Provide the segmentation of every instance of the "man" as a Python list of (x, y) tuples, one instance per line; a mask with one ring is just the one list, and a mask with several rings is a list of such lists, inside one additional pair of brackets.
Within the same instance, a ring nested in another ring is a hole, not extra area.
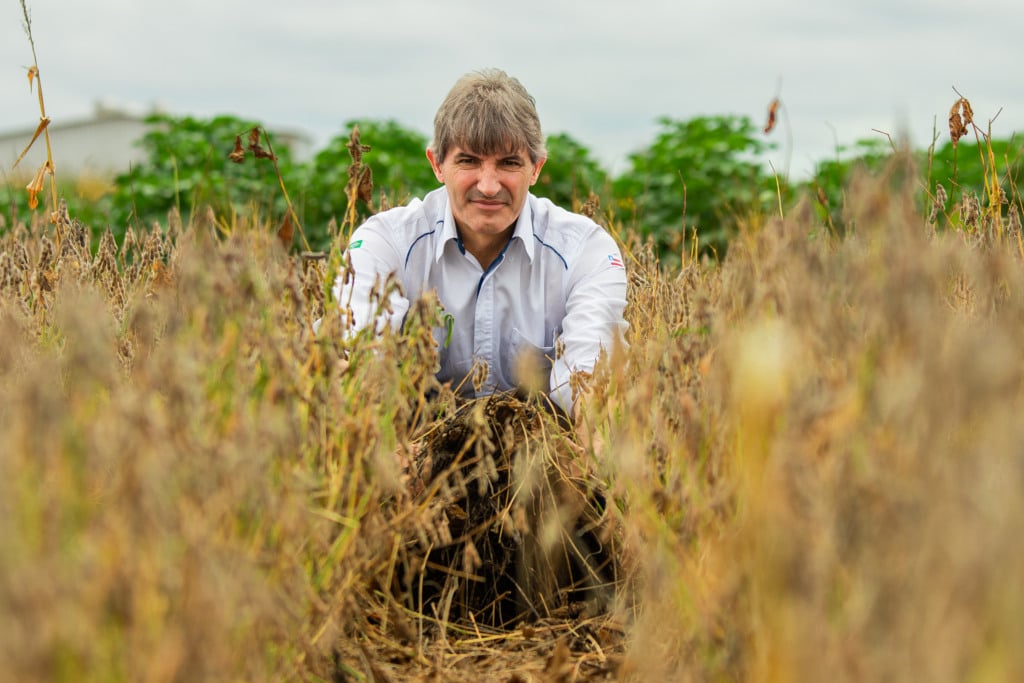
[[(434, 119), (434, 138), (425, 153), (442, 187), (406, 205), (374, 215), (355, 231), (347, 248), (354, 273), (338, 279), (333, 290), (337, 301), (351, 307), (356, 330), (371, 325), (400, 329), (411, 302), (435, 289), (450, 326), (434, 331), (440, 358), (439, 381), (449, 381), (463, 395), (478, 396), (516, 388), (529, 379), (521, 376), (523, 354), (533, 354), (541, 365), (550, 401), (570, 415), (575, 414), (573, 373), (590, 373), (603, 350), (610, 353), (625, 333), (626, 276), (620, 252), (613, 238), (594, 222), (530, 194), (547, 157), (535, 102), (519, 81), (498, 70), (486, 70), (461, 77), (443, 101)], [(376, 320), (375, 289), (393, 273), (401, 289), (391, 294), (389, 312)]]

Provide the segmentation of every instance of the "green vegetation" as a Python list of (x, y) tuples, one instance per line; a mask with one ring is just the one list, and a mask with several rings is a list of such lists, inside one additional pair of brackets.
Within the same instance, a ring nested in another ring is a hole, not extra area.
[(735, 233), (737, 217), (749, 211), (759, 211), (776, 203), (775, 182), (758, 163), (757, 157), (767, 146), (756, 134), (754, 124), (745, 117), (723, 116), (719, 117), (699, 117), (685, 122), (661, 118), (662, 129), (651, 146), (630, 156), (631, 168), (614, 181), (614, 196), (620, 210), (632, 215), (643, 233), (654, 237), (661, 253), (678, 253), (693, 230), (699, 236), (701, 243), (723, 252), (730, 236)]
[[(617, 177), (609, 176), (587, 147), (566, 133), (550, 135), (547, 141), (550, 156), (534, 192), (576, 209), (588, 202), (602, 208), (604, 219), (628, 221), (653, 242), (662, 259), (677, 262), (694, 248), (723, 255), (742, 224), (761, 221), (805, 195), (814, 199), (827, 227), (843, 224), (844, 193), (857, 168), (878, 172), (894, 155), (893, 143), (878, 136), (838, 149), (835, 158), (820, 161), (810, 179), (795, 184), (775, 176), (762, 157), (772, 146), (747, 117), (716, 115), (683, 121), (664, 118), (654, 142), (629, 156), (630, 167)], [(119, 241), (129, 226), (138, 229), (166, 221), (171, 208), (186, 219), (208, 206), (225, 224), (249, 217), (282, 220), (287, 210), (273, 164), (268, 159), (249, 159), (239, 165), (227, 159), (237, 135), (245, 138), (258, 123), (226, 115), (206, 120), (162, 115), (150, 118), (150, 130), (141, 142), (149, 160), (107, 184), (64, 179), (59, 193), (67, 202), (70, 213), (92, 228), (94, 244), (108, 227)], [(265, 131), (277, 157), (277, 167), (312, 249), (329, 250), (333, 228), (348, 217), (349, 201), (345, 190), (352, 165), (349, 141), (357, 126), (362, 144), (369, 148), (361, 158), (370, 171), (374, 194), (354, 207), (356, 218), (423, 194), (438, 185), (423, 154), (428, 138), (393, 121), (353, 120), (308, 161), (298, 163), (275, 131)], [(996, 168), (996, 182), (1006, 195), (1015, 196), (1024, 144), (1014, 137), (967, 139), (955, 146), (949, 141), (912, 153), (923, 177), (922, 207), (932, 202), (940, 184), (951, 205), (986, 187), (985, 168)], [(21, 188), (5, 187), (6, 225), (32, 220), (27, 196)]]
[[(228, 156), (237, 135), (245, 138), (256, 124), (230, 116), (220, 116), (207, 120), (185, 117), (178, 118), (165, 115), (155, 115), (146, 119), (150, 130), (139, 143), (146, 153), (147, 162), (115, 178), (115, 189), (110, 198), (110, 226), (119, 237), (127, 226), (145, 226), (164, 221), (172, 208), (187, 219), (202, 207), (210, 207), (216, 215), (245, 217), (263, 211), (276, 216), (283, 215), (285, 208), (272, 165), (268, 163), (232, 163)], [(288, 181), (293, 167), (288, 147), (273, 147)]]

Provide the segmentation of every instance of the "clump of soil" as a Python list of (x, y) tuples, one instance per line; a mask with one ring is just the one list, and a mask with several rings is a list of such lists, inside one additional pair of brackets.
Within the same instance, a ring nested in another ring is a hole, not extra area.
[(467, 403), (425, 437), (418, 459), (425, 485), (418, 497), (428, 512), (429, 543), (412, 541), (406, 549), (403, 594), (414, 609), (445, 622), (464, 620), (501, 628), (542, 618), (571, 616), (603, 610), (614, 594), (618, 574), (614, 547), (603, 523), (605, 501), (599, 486), (583, 473), (577, 450), (554, 416), (515, 397), (501, 394)]

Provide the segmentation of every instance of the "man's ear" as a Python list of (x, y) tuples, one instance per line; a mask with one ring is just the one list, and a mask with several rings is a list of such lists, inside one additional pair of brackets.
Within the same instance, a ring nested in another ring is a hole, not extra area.
[(443, 174), (438, 161), (434, 152), (431, 148), (426, 148), (426, 155), (430, 163), (436, 177), (439, 182), (444, 183)]
[(533, 174), (530, 183), (531, 186), (535, 184), (539, 177), (541, 169), (545, 163), (547, 159), (546, 157), (537, 160), (534, 166)]

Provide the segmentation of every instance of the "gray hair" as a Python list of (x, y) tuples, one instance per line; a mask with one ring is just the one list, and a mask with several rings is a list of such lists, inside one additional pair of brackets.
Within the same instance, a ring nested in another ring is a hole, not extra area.
[(462, 76), (454, 85), (439, 108), (434, 119), (434, 136), (430, 146), (438, 162), (442, 162), (450, 149), (456, 146), (480, 155), (503, 154), (525, 148), (533, 163), (548, 156), (534, 99), (518, 80), (497, 69), (487, 69)]

